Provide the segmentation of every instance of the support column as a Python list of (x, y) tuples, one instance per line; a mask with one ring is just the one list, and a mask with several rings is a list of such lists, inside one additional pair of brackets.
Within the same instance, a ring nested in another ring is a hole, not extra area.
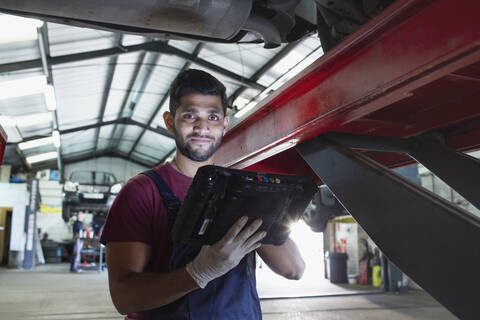
[(35, 265), (36, 239), (37, 234), (36, 229), (36, 216), (37, 210), (39, 203), (39, 182), (37, 179), (33, 179), (29, 182), (30, 192), (29, 203), (27, 207), (26, 216), (25, 229), (26, 227), (26, 239), (23, 264), (23, 269), (31, 270), (34, 269)]
[(407, 139), (339, 133), (328, 133), (324, 136), (343, 145), (356, 149), (390, 152), (406, 153), (411, 157), (431, 171), (476, 207), (480, 210), (480, 195), (479, 191), (480, 171), (480, 160), (472, 157), (461, 152), (458, 152), (446, 146), (422, 137), (416, 137)]
[(392, 262), (460, 319), (477, 319), (477, 300), (480, 283), (478, 272), (480, 268), (480, 221), (472, 215), (410, 182), (366, 157), (325, 137), (318, 137), (297, 146), (298, 151), (316, 173)]

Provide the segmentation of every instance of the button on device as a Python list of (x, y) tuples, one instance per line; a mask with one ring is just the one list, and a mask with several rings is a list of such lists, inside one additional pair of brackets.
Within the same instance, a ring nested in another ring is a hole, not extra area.
[(262, 177), (258, 176), (258, 181), (261, 182), (263, 181)]
[(270, 183), (275, 183), (275, 178), (271, 177), (270, 178)]
[(279, 178), (275, 178), (275, 182), (278, 184), (282, 182), (281, 181)]

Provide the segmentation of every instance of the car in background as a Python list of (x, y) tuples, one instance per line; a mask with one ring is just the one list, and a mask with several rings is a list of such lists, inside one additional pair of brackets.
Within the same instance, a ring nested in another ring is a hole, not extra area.
[(112, 173), (96, 171), (74, 171), (64, 183), (62, 197), (62, 216), (65, 221), (69, 221), (71, 216), (76, 212), (81, 211), (86, 211), (94, 213), (106, 214), (116, 196), (122, 188), (123, 183), (118, 181)]

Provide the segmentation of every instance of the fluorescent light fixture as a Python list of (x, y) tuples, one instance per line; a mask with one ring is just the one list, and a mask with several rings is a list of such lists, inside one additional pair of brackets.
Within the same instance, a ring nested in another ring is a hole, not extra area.
[(56, 103), (55, 92), (54, 87), (51, 85), (46, 85), (44, 91), (45, 103), (46, 101), (47, 109), (50, 111), (55, 111), (57, 107)]
[(21, 135), (21, 134), (16, 126), (4, 126), (2, 125), (5, 132), (6, 132), (8, 139), (8, 143), (17, 143), (22, 141), (23, 139)]
[(54, 144), (54, 137), (52, 136), (53, 137), (49, 137), (38, 139), (25, 142), (19, 143), (18, 147), (22, 150), (24, 150), (38, 147), (51, 144)]
[(241, 110), (234, 114), (235, 119), (236, 118), (240, 118), (244, 116), (245, 115), (257, 105), (257, 102), (253, 100), (251, 100), (251, 102), (244, 106)]
[(251, 101), (243, 97), (239, 96), (238, 96), (233, 103), (233, 106), (235, 106), (241, 109), (247, 105), (247, 104)]
[(43, 94), (45, 99), (46, 106), (49, 111), (55, 111), (57, 107), (56, 102), (55, 91), (53, 86), (47, 83), (47, 80), (45, 76), (34, 76), (32, 77), (19, 79), (0, 82), (0, 99), (6, 99), (10, 98), (26, 96), (36, 94)]
[(60, 138), (60, 134), (58, 130), (54, 130), (52, 133), (53, 142), (54, 146), (58, 149), (60, 147), (61, 143)]
[(22, 150), (30, 149), (46, 145), (52, 144), (58, 149), (60, 146), (60, 134), (58, 130), (54, 130), (51, 137), (47, 137), (29, 141), (20, 143), (18, 145), (19, 149)]
[(273, 67), (276, 70), (282, 70), (282, 73), (288, 72), (291, 69), (304, 59), (305, 55), (295, 50), (292, 50), (282, 59), (276, 63)]
[(52, 115), (51, 112), (45, 112), (43, 113), (38, 113), (29, 115), (21, 116), (10, 117), (15, 124), (19, 127), (27, 127), (36, 125), (45, 124), (53, 121)]
[(26, 158), (26, 161), (31, 164), (57, 158), (58, 156), (58, 152), (56, 151), (52, 152), (50, 152), (36, 155), (32, 156)]
[[(314, 50), (292, 67), (285, 73), (281, 77), (276, 80), (269, 86), (255, 97), (239, 111), (233, 115), (236, 118), (240, 118), (246, 115), (250, 111), (257, 105), (257, 101), (260, 101), (267, 97), (271, 92), (279, 88), (289, 80), (299, 73), (307, 67), (317, 59), (323, 55), (323, 51), (322, 47), (318, 47), (318, 48)], [(294, 60), (299, 58), (298, 54), (294, 56)], [(293, 64), (289, 61), (284, 62), (288, 65)]]
[(314, 50), (310, 53), (294, 66), (288, 70), (288, 72), (278, 79), (273, 83), (264, 91), (275, 90), (282, 86), (282, 85), (295, 76), (305, 69), (324, 54), (322, 46), (321, 46)]
[(53, 121), (52, 116), (50, 112), (43, 113), (39, 113), (23, 116), (6, 116), (0, 115), (0, 124), (4, 127), (27, 127), (36, 125), (45, 124), (49, 123)]
[(5, 99), (30, 95), (35, 94), (40, 94), (45, 92), (45, 88), (47, 84), (46, 76), (34, 76), (32, 77), (19, 79), (0, 82), (0, 99)]
[(16, 126), (16, 122), (15, 121), (12, 117), (8, 116), (4, 116), (0, 115), (0, 125), (3, 127), (12, 127)]
[(0, 29), (5, 31), (0, 33), (0, 43), (9, 43), (25, 41), (34, 40), (38, 38), (37, 28), (42, 27), (43, 25), (43, 21), (35, 19), (24, 18), (5, 14), (0, 14)]

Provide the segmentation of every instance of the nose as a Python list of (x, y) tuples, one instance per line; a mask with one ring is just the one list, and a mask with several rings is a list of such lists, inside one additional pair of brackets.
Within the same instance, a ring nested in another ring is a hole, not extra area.
[(202, 135), (208, 132), (209, 131), (209, 127), (208, 120), (201, 117), (198, 117), (196, 121), (195, 120), (194, 131)]

